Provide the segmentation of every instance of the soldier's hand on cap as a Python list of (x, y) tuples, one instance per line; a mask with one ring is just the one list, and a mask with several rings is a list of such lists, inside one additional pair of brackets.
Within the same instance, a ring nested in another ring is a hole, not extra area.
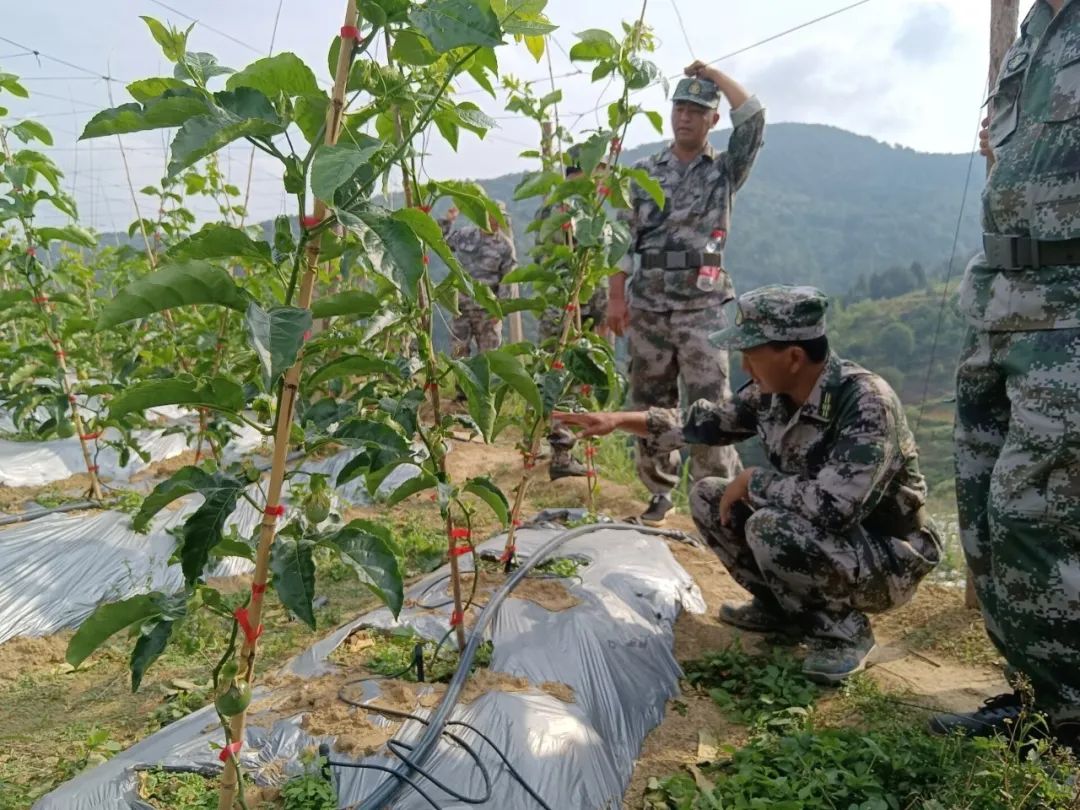
[(755, 468), (746, 468), (725, 488), (719, 507), (720, 520), (722, 525), (729, 526), (731, 522), (731, 514), (734, 504), (747, 500), (749, 495), (749, 483)]
[(683, 69), (686, 76), (691, 77), (708, 79), (715, 83), (720, 84), (724, 77), (723, 73), (717, 69), (708, 65), (704, 62), (700, 60), (696, 60)]
[(993, 158), (993, 152), (989, 140), (989, 118), (985, 118), (981, 123), (981, 128), (979, 132), (979, 151), (983, 156)]
[(585, 437), (606, 435), (612, 432), (616, 427), (616, 413), (577, 413), (554, 411), (551, 418), (556, 422), (567, 425), (581, 428), (580, 436)]
[(629, 320), (629, 311), (625, 299), (618, 299), (610, 296), (607, 307), (607, 313), (606, 326), (617, 336), (622, 336), (627, 327)]

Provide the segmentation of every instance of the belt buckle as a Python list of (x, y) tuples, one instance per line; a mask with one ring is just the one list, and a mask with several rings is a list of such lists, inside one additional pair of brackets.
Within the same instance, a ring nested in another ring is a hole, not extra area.
[(1007, 270), (1017, 270), (1025, 268), (1037, 268), (1041, 267), (1039, 252), (1039, 241), (1029, 237), (1017, 236), (1007, 236), (984, 234), (983, 241), (984, 253), (988, 267)]
[(667, 265), (668, 269), (684, 269), (688, 267), (689, 257), (688, 251), (669, 251), (667, 255)]

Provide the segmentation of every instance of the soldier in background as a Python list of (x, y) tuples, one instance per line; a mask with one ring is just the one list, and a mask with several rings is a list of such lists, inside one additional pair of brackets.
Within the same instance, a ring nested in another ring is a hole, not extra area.
[[(549, 480), (586, 475), (587, 467), (571, 454), (577, 442), (573, 432), (565, 426), (554, 424), (547, 438), (552, 450), (549, 472)], [(598, 285), (585, 304), (578, 303), (583, 330), (593, 329), (600, 337), (607, 337), (609, 331), (606, 326), (607, 290), (606, 283)], [(542, 342), (559, 339), (565, 312), (561, 307), (549, 306), (544, 310), (539, 321), (539, 334)], [(581, 148), (575, 145), (567, 151), (571, 163), (565, 167), (566, 179), (574, 179), (582, 174), (582, 168), (576, 163)], [(573, 245), (573, 231), (560, 229), (551, 235), (551, 240), (559, 244)], [(544, 222), (555, 213), (558, 206), (544, 205), (538, 211), (534, 220)], [(603, 171), (607, 166), (601, 162), (597, 171)], [(539, 248), (541, 238), (537, 230), (537, 243)]]
[[(1080, 4), (1061, 0), (1036, 0), (1002, 66), (981, 137), (981, 149), (995, 161), (983, 194), (984, 249), (969, 265), (960, 289), (960, 305), (969, 327), (957, 374), (957, 406), (955, 428), (957, 504), (963, 546), (990, 638), (1013, 670), (1031, 682), (1035, 708), (1046, 713), (1054, 737), (1080, 751), (1080, 253), (1080, 38)], [(930, 722), (933, 731), (986, 735), (1018, 733), (1023, 700), (1018, 693), (1003, 693), (968, 715), (940, 715)]]
[[(723, 402), (731, 398), (727, 353), (708, 346), (707, 336), (727, 325), (721, 306), (735, 296), (731, 281), (722, 268), (721, 245), (728, 232), (733, 196), (747, 178), (763, 140), (765, 113), (759, 101), (726, 75), (695, 60), (673, 92), (672, 124), (674, 140), (667, 149), (637, 164), (660, 183), (666, 195), (663, 210), (635, 183), (627, 219), (631, 232), (631, 250), (610, 280), (608, 323), (617, 336), (628, 330), (630, 361), (630, 397), (635, 408), (678, 406), (680, 377), (689, 401)], [(679, 481), (680, 457), (678, 452), (658, 449), (646, 438), (638, 443), (637, 464), (639, 477), (653, 496), (641, 520), (652, 525), (660, 523), (672, 507), (671, 492)], [(690, 472), (695, 481), (709, 475), (732, 479), (742, 467), (737, 454), (730, 446), (692, 447)], [(708, 142), (709, 131), (719, 120), (717, 109), (721, 93), (729, 100), (733, 129), (726, 152), (718, 153)], [(699, 288), (700, 276), (713, 273), (708, 292)], [(640, 267), (634, 271), (633, 254), (640, 256)], [(629, 300), (626, 295), (626, 277), (631, 275)], [(705, 252), (706, 245), (713, 245), (716, 252)]]
[[(505, 230), (495, 220), (489, 221), (490, 232), (473, 225), (451, 230), (460, 212), (453, 205), (439, 222), (448, 245), (474, 282), (485, 284), (499, 297), (506, 297), (507, 291), (501, 288), (501, 281), (516, 265), (516, 255), (508, 218)], [(468, 357), (473, 344), (477, 353), (497, 348), (501, 345), (502, 331), (501, 319), (492, 317), (470, 297), (459, 296), (459, 314), (451, 321), (452, 356), (456, 358)], [(506, 207), (500, 201), (499, 206), (505, 217)]]
[(810, 648), (802, 666), (806, 676), (816, 681), (832, 685), (863, 669), (875, 642), (867, 614), (896, 608), (909, 600), (923, 577), (941, 560), (941, 541), (924, 507), (927, 486), (919, 470), (917, 449), (899, 398), (882, 378), (830, 352), (825, 330), (826, 297), (815, 288), (770, 285), (739, 297), (735, 325), (709, 336), (717, 349), (739, 349), (750, 381), (726, 402), (696, 401), (683, 418), (676, 409), (651, 408), (647, 412), (555, 414), (564, 423), (584, 427), (583, 435), (602, 435), (618, 428), (648, 439), (664, 451), (687, 445), (727, 446), (757, 435), (763, 443), (771, 466), (745, 469), (732, 480), (707, 476), (695, 483), (690, 496), (692, 516), (701, 534), (734, 577), (754, 597), (748, 602), (723, 604), (719, 619), (737, 627), (758, 632), (802, 631)]

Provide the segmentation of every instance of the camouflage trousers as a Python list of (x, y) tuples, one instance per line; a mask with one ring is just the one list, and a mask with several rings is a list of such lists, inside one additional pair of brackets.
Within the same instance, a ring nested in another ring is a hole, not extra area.
[(957, 407), (955, 428), (956, 486), (961, 538), (990, 638), (1014, 670), (1031, 680), (1037, 705), (1058, 722), (1080, 720), (1080, 328), (1018, 332), (969, 331), (957, 375)]
[[(721, 402), (731, 398), (727, 351), (715, 348), (708, 343), (708, 335), (725, 327), (728, 321), (722, 310), (717, 308), (689, 311), (648, 311), (631, 307), (628, 342), (630, 358), (629, 392), (632, 409), (643, 410), (653, 407), (671, 408), (679, 406), (679, 380), (681, 376), (688, 404), (700, 399)], [(637, 470), (642, 483), (653, 494), (668, 495), (679, 482), (681, 459), (678, 451), (660, 452), (644, 438), (638, 441)], [(695, 445), (690, 450), (690, 475), (695, 480), (715, 476), (731, 479), (743, 468), (734, 447)]]
[(854, 642), (871, 634), (867, 613), (881, 612), (902, 605), (911, 598), (923, 577), (940, 561), (941, 549), (936, 532), (931, 526), (905, 538), (885, 537), (858, 527), (847, 535), (831, 534), (794, 512), (768, 506), (754, 511), (744, 504), (735, 505), (731, 526), (720, 525), (719, 505), (728, 481), (716, 478), (707, 478), (695, 483), (690, 496), (691, 515), (700, 533), (737, 582), (768, 607), (791, 618), (808, 636)]
[(453, 318), (450, 325), (451, 339), (451, 353), (454, 358), (470, 357), (471, 352), (470, 348), (473, 343), (478, 353), (498, 348), (501, 344), (502, 336), (502, 322), (493, 320), (489, 314), (482, 310), (468, 310), (462, 309), (461, 314)]

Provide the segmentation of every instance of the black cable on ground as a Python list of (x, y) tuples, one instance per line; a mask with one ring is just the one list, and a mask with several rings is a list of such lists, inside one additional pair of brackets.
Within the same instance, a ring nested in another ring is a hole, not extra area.
[[(471, 631), (457, 668), (442, 699), (431, 716), (427, 729), (416, 744), (414, 759), (421, 764), (425, 763), (437, 744), (449, 720), (449, 716), (457, 702), (470, 671), (475, 656), (482, 642), (484, 632), (507, 597), (532, 569), (544, 562), (559, 548), (572, 539), (591, 532), (608, 530), (637, 532), (643, 534), (670, 536), (674, 533), (667, 530), (622, 523), (601, 523), (580, 526), (560, 533), (539, 547), (491, 597)], [(378, 810), (391, 805), (402, 788), (403, 779), (384, 780), (360, 806), (358, 810)], [(403, 776), (413, 772), (413, 767), (407, 765), (395, 774)]]
[[(488, 744), (500, 759), (513, 779), (545, 810), (553, 810), (548, 804), (511, 763), (500, 747), (482, 731), (473, 725), (463, 721), (449, 720), (446, 726), (459, 726), (472, 732)], [(339, 691), (337, 698), (348, 705), (370, 712), (398, 719), (415, 721), (424, 725), (429, 725), (429, 719), (409, 712), (363, 703), (346, 697), (344, 693), (349, 686), (362, 682), (358, 680), (345, 683)], [(443, 787), (437, 781), (426, 774), (398, 752), (393, 752), (415, 770), (438, 786)], [(464, 748), (470, 747), (454, 735), (444, 732)], [(413, 750), (415, 746), (408, 746), (409, 750)]]

